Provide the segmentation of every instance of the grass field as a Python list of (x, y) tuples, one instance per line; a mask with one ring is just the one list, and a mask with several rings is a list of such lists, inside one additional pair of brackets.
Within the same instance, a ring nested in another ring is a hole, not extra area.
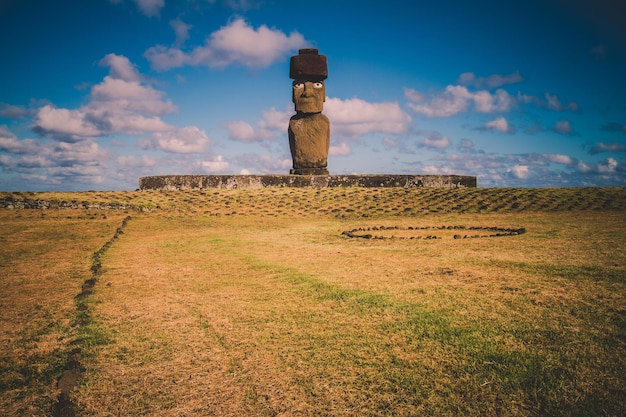
[[(177, 192), (0, 193), (0, 222), (3, 232), (0, 242), (0, 408), (5, 416), (58, 415), (59, 379), (78, 359), (81, 377), (68, 396), (80, 416), (447, 416), (621, 416), (626, 406), (626, 188), (540, 189), (273, 189), (255, 190), (210, 190)], [(92, 295), (77, 298), (85, 281), (97, 279)], [(496, 237), (497, 230), (525, 231)]]

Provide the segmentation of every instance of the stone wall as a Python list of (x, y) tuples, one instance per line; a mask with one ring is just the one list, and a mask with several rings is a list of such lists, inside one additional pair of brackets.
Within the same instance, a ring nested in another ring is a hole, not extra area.
[(443, 175), (313, 175), (309, 176), (297, 175), (168, 175), (144, 177), (139, 179), (139, 189), (144, 190), (185, 190), (218, 188), (223, 189), (248, 189), (274, 187), (309, 187), (313, 188), (336, 187), (390, 187), (413, 188), (427, 187), (434, 188), (448, 188), (477, 187), (477, 179), (473, 176)]

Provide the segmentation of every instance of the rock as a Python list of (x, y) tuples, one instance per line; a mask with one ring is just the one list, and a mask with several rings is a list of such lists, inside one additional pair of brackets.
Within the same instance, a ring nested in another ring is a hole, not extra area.
[(327, 165), (327, 161), (330, 143), (330, 123), (328, 118), (324, 114), (320, 113), (309, 114), (305, 113), (298, 113), (290, 119), (288, 131), (289, 141), (293, 164), (292, 174), (319, 175), (328, 175)]

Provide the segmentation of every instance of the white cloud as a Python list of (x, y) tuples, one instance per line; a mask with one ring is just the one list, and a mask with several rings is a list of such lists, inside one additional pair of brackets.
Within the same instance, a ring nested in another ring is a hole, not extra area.
[(143, 85), (135, 81), (127, 81), (106, 76), (101, 83), (94, 86), (91, 91), (92, 102), (90, 104), (90, 108), (100, 108), (104, 107), (107, 111), (119, 112), (121, 110), (128, 112), (159, 116), (177, 111), (177, 107), (169, 100), (163, 101), (164, 93), (156, 90), (149, 86)]
[[(153, 134), (150, 136), (139, 139), (138, 143), (142, 148), (160, 150), (173, 153), (195, 153), (204, 151), (209, 144), (209, 139), (204, 132), (194, 126), (178, 128), (163, 121), (160, 116), (177, 111), (177, 107), (169, 100), (165, 100), (165, 94), (142, 82), (142, 77), (126, 57), (109, 54), (100, 63), (110, 66), (110, 72), (102, 82), (92, 87), (89, 103), (77, 109), (65, 109), (47, 105), (39, 109), (34, 120), (33, 128), (38, 134), (50, 136), (64, 142), (78, 142), (92, 138), (117, 134), (134, 135)], [(120, 160), (125, 163), (130, 161)]]
[(232, 65), (239, 65), (251, 68), (264, 68), (285, 57), (292, 51), (308, 46), (309, 44), (300, 33), (296, 32), (287, 35), (281, 31), (262, 25), (257, 29), (251, 28), (244, 19), (238, 18), (211, 34), (206, 40), (204, 45), (194, 48), (191, 52), (187, 53), (177, 48), (170, 48), (160, 45), (149, 48), (144, 55), (150, 61), (153, 68), (157, 70), (165, 70), (186, 65), (202, 65), (212, 68), (222, 68)]
[(328, 98), (324, 106), (325, 114), (329, 117), (331, 124), (331, 133), (337, 135), (355, 137), (374, 132), (399, 134), (407, 132), (412, 122), (412, 118), (402, 110), (397, 102), (390, 102), (372, 103), (356, 98), (344, 100), (336, 98)]
[(509, 124), (506, 118), (500, 116), (494, 120), (490, 121), (485, 124), (485, 128), (495, 130), (504, 133), (512, 133), (514, 130), (513, 126)]
[(424, 103), (427, 99), (426, 96), (414, 90), (410, 89), (405, 90), (405, 96), (411, 100), (407, 105), (415, 112), (430, 117), (448, 117), (461, 112), (467, 111), (469, 99), (471, 98), (471, 94), (466, 87), (448, 85), (444, 92), (437, 96), (431, 98), (430, 102)]
[(474, 92), (469, 91), (466, 86), (454, 85), (448, 85), (444, 91), (429, 98), (425, 95), (412, 89), (405, 89), (405, 97), (409, 99), (408, 107), (418, 114), (422, 114), (428, 117), (449, 117), (462, 112), (468, 111), (470, 103), (473, 103), (476, 111), (484, 113), (497, 112), (505, 112), (509, 111), (515, 101), (505, 90), (499, 89), (493, 94), (485, 90)]
[(107, 55), (98, 63), (102, 66), (106, 66), (110, 67), (109, 74), (112, 78), (128, 81), (140, 81), (141, 77), (135, 66), (125, 56), (113, 54), (112, 53)]
[(34, 130), (38, 133), (44, 135), (51, 135), (59, 137), (63, 140), (77, 141), (86, 138), (99, 136), (103, 134), (103, 130), (98, 127), (93, 123), (87, 120), (85, 111), (77, 110), (60, 109), (51, 105), (46, 105), (38, 110), (34, 123)]
[(279, 111), (272, 107), (271, 109), (263, 113), (263, 119), (258, 122), (258, 126), (262, 129), (271, 130), (275, 130), (283, 132), (286, 132), (288, 128), (290, 118), (293, 112), (283, 111)]
[(514, 103), (513, 99), (509, 94), (509, 93), (502, 89), (497, 89), (493, 95), (483, 90), (474, 93), (472, 99), (474, 102), (476, 110), (483, 113), (500, 112), (508, 112)]
[(604, 161), (600, 162), (597, 167), (598, 172), (602, 174), (614, 173), (619, 165), (619, 163), (613, 158), (609, 158)]
[(588, 164), (583, 161), (578, 161), (578, 162), (576, 165), (576, 169), (578, 172), (585, 173), (591, 172), (593, 168)]
[(189, 127), (179, 128), (173, 130), (161, 132), (155, 132), (151, 137), (139, 139), (138, 144), (144, 149), (150, 149), (161, 150), (173, 153), (198, 153), (203, 152), (209, 143), (209, 139), (203, 131), (194, 126), (187, 126)]
[(446, 137), (439, 134), (433, 132), (425, 138), (418, 142), (418, 147), (428, 148), (439, 151), (442, 151), (446, 149), (451, 145), (451, 141)]
[(285, 135), (287, 131), (290, 118), (292, 114), (288, 112), (282, 112), (272, 108), (262, 113), (264, 118), (257, 122), (257, 128), (244, 121), (229, 122), (225, 126), (228, 132), (228, 139), (247, 142), (261, 141), (275, 139), (278, 134)]
[(133, 155), (129, 155), (127, 156), (121, 156), (116, 159), (116, 163), (118, 167), (123, 168), (151, 167), (156, 165), (157, 161), (155, 158), (150, 157), (146, 155), (142, 155), (138, 158)]
[(250, 142), (254, 141), (256, 136), (254, 129), (251, 125), (246, 122), (242, 121), (232, 122), (225, 124), (228, 131), (228, 135), (229, 139), (236, 140), (244, 142)]
[(41, 184), (62, 183), (66, 177), (75, 177), (76, 182), (97, 182), (101, 181), (105, 173), (109, 156), (109, 152), (91, 140), (85, 140), (77, 143), (57, 142), (50, 141), (46, 142), (40, 142), (36, 140), (19, 140), (15, 138), (3, 136), (0, 140), (0, 149), (8, 153), (0, 156), (0, 164), (6, 172), (18, 172), (21, 178), (36, 181)]
[(223, 155), (216, 155), (212, 160), (208, 161), (200, 161), (199, 164), (202, 170), (207, 173), (211, 174), (212, 173), (220, 173), (228, 171), (230, 165), (228, 161), (224, 159)]
[(505, 85), (523, 82), (525, 80), (518, 71), (512, 72), (514, 73), (504, 75), (498, 74), (494, 74), (487, 77), (476, 77), (474, 73), (468, 72), (461, 74), (458, 80), (459, 84), (473, 86), (477, 88), (484, 88), (493, 89)]
[(187, 65), (191, 65), (190, 57), (183, 51), (177, 48), (168, 48), (162, 45), (158, 45), (148, 49), (143, 55), (150, 61), (152, 69), (162, 71)]
[(75, 143), (60, 142), (55, 145), (52, 151), (52, 158), (58, 166), (90, 166), (92, 167), (105, 166), (108, 159), (108, 150), (101, 147), (95, 142), (89, 140)]
[(551, 162), (566, 165), (573, 165), (577, 162), (574, 159), (567, 155), (561, 154), (544, 154), (545, 157)]
[(16, 135), (12, 132), (4, 125), (0, 126), (0, 150), (10, 153), (17, 154), (31, 154), (36, 153), (38, 149), (41, 145), (39, 141), (32, 139), (19, 140)]
[(351, 151), (350, 147), (346, 141), (343, 141), (338, 144), (330, 146), (329, 153), (330, 156), (345, 156), (350, 155)]
[(270, 154), (249, 153), (236, 156), (231, 162), (237, 166), (243, 167), (247, 172), (264, 173), (288, 172), (292, 165), (292, 161), (291, 156), (285, 157), (285, 153), (278, 155)]
[(528, 165), (514, 165), (511, 169), (510, 167), (510, 172), (513, 176), (514, 177), (518, 179), (527, 179), (531, 177), (531, 172)]

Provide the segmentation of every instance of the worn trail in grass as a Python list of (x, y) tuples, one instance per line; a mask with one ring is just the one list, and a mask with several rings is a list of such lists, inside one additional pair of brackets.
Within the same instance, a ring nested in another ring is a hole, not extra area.
[[(93, 331), (105, 337), (85, 349), (87, 372), (75, 399), (85, 415), (373, 415), (617, 415), (626, 405), (625, 363), (622, 357), (626, 342), (625, 309), (626, 225), (620, 212), (593, 213), (450, 215), (343, 220), (328, 218), (279, 219), (256, 216), (135, 216), (124, 234), (104, 256), (101, 281), (93, 300)], [(445, 225), (527, 227), (525, 235), (471, 240), (357, 240), (344, 238), (340, 231), (381, 224), (389, 226)]]
[(68, 352), (73, 348), (72, 344), (77, 338), (75, 297), (80, 290), (81, 284), (90, 274), (89, 269), (93, 252), (112, 236), (124, 215), (118, 212), (60, 211), (12, 211), (0, 210), (0, 225), (2, 229), (0, 236), (0, 394), (0, 409), (3, 416), (49, 415), (57, 396), (56, 381), (66, 364)]

